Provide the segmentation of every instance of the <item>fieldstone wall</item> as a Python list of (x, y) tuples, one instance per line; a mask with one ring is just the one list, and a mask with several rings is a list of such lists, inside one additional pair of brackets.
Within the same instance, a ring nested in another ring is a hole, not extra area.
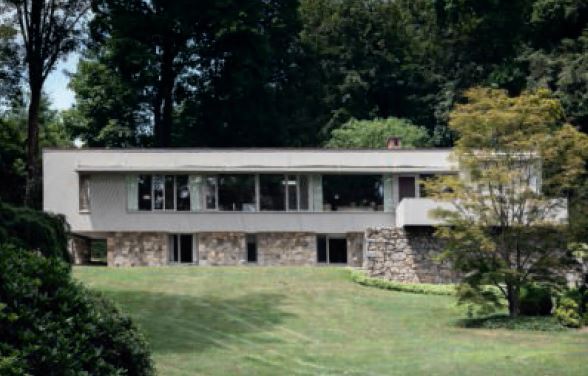
[(443, 243), (433, 236), (433, 230), (429, 228), (371, 228), (366, 231), (366, 253), (363, 265), (368, 275), (401, 282), (424, 283), (447, 283), (456, 282), (458, 278), (451, 270), (450, 265), (446, 262), (440, 263), (434, 259), (443, 248)]
[(363, 249), (364, 233), (347, 233), (346, 237), (347, 241), (347, 245), (348, 263), (349, 266), (355, 266), (360, 267), (363, 263)]
[(74, 265), (85, 265), (90, 263), (91, 251), (90, 240), (86, 238), (73, 235), (69, 240), (68, 248)]
[(167, 234), (163, 233), (143, 232), (116, 232), (107, 237), (107, 262), (108, 266), (158, 266), (167, 264)]
[(316, 264), (316, 235), (311, 233), (285, 232), (279, 233), (261, 233), (257, 234), (258, 263), (261, 265), (312, 265)]
[(217, 232), (213, 233), (198, 233), (198, 242), (199, 264), (204, 265), (237, 265), (246, 261), (246, 234), (234, 232)]

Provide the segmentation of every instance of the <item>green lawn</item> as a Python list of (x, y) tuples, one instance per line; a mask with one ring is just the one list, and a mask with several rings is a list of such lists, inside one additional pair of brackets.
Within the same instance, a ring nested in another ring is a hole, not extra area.
[(463, 310), (456, 307), (453, 297), (419, 295), (381, 290), (350, 283), (345, 269), (325, 267), (308, 268), (262, 267), (175, 267), (120, 269), (97, 267), (78, 267), (73, 269), (76, 277), (90, 287), (101, 291), (113, 299), (134, 318), (149, 340), (159, 374), (164, 375), (438, 375), (588, 375), (588, 333), (575, 331), (553, 333), (497, 330), (465, 329), (457, 326), (456, 321), (463, 317)]

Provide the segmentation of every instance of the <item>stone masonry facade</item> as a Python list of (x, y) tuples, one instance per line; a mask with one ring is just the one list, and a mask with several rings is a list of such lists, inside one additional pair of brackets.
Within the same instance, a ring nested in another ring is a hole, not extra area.
[(366, 253), (363, 266), (369, 276), (378, 277), (401, 282), (422, 283), (448, 283), (455, 282), (459, 279), (452, 271), (450, 265), (445, 261), (440, 263), (436, 259), (443, 247), (442, 243), (433, 236), (431, 228), (373, 228), (366, 230)]
[(315, 234), (309, 233), (286, 232), (282, 233), (261, 233), (257, 234), (257, 239), (258, 261), (260, 265), (312, 265), (316, 263), (316, 238)]
[[(444, 283), (455, 282), (457, 278), (447, 262), (440, 262), (435, 259), (444, 245), (434, 237), (430, 228), (384, 228), (370, 228), (364, 233), (347, 233), (347, 265), (354, 267), (363, 267), (370, 276), (403, 282), (424, 283)], [(107, 235), (107, 258), (109, 266), (153, 266), (166, 265), (168, 261), (168, 234), (162, 233), (116, 232)], [(258, 265), (317, 265), (317, 248), (316, 234), (295, 232), (256, 233)], [(235, 265), (246, 264), (247, 256), (247, 234), (239, 232), (209, 232), (195, 234), (197, 247), (197, 264), (202, 265)], [(84, 263), (89, 260), (89, 251), (85, 252), (88, 242), (84, 239), (75, 237), (70, 241), (75, 263)]]
[(110, 234), (107, 238), (107, 262), (108, 266), (159, 266), (167, 263), (167, 235), (163, 233), (141, 232), (118, 232)]
[(197, 235), (198, 239), (198, 257), (200, 265), (237, 265), (243, 263), (246, 258), (246, 234), (233, 232), (215, 232), (213, 233), (200, 233)]

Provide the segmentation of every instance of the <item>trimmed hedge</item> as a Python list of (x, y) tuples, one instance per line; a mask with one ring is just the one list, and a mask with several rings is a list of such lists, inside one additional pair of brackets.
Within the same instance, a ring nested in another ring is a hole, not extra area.
[(385, 279), (369, 277), (362, 270), (350, 270), (350, 277), (352, 281), (365, 286), (375, 287), (383, 289), (411, 293), (433, 295), (455, 295), (456, 292), (455, 285), (451, 284), (422, 284), (404, 283), (386, 280)]
[(152, 375), (154, 372), (146, 342), (129, 318), (108, 300), (73, 281), (68, 264), (56, 258), (47, 258), (36, 253), (5, 244), (0, 246), (0, 374), (5, 375), (31, 374), (36, 375), (78, 375), (82, 374), (101, 375)]
[(67, 249), (69, 227), (64, 216), (51, 214), (26, 208), (16, 207), (0, 202), (0, 244), (5, 243), (10, 243), (24, 249), (38, 250), (46, 257), (55, 257), (70, 263), (71, 261), (69, 253)]
[(549, 316), (527, 316), (511, 317), (507, 315), (495, 315), (486, 317), (466, 319), (459, 322), (463, 327), (470, 328), (495, 329), (520, 330), (545, 331), (549, 332), (554, 331), (561, 331), (566, 329), (556, 318)]

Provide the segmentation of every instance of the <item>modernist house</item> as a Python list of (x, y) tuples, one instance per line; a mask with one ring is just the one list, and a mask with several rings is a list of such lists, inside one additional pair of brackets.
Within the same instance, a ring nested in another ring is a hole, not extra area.
[(408, 226), (430, 226), (434, 222), (426, 213), (437, 204), (426, 198), (419, 184), (420, 179), (436, 174), (455, 174), (457, 168), (448, 160), (450, 149), (391, 149), (369, 150), (285, 149), (46, 149), (43, 153), (44, 188), (44, 211), (64, 214), (74, 235), (71, 250), (77, 263), (87, 262), (91, 241), (106, 241), (108, 266), (159, 265), (177, 263), (204, 265), (222, 265), (241, 264), (282, 265), (346, 264), (361, 267), (365, 257), (365, 233), (368, 228), (404, 228)]

